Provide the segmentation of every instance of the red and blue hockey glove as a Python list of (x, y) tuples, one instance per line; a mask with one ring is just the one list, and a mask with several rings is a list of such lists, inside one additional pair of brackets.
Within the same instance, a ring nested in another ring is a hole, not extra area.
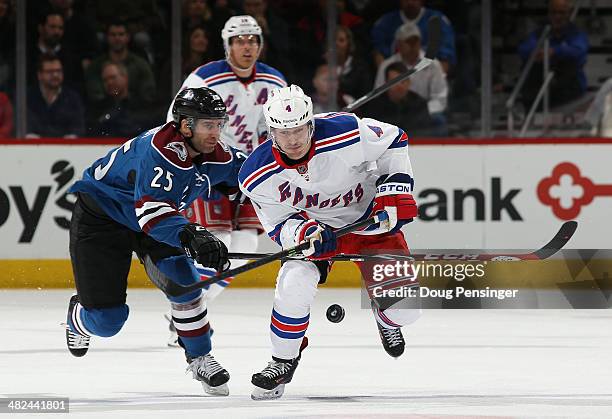
[(405, 224), (411, 222), (414, 218), (418, 216), (418, 208), (416, 202), (411, 194), (413, 182), (412, 178), (408, 174), (397, 174), (381, 177), (377, 183), (377, 191), (374, 199), (373, 212), (375, 214), (380, 211), (385, 210), (388, 215), (388, 228), (391, 233), (397, 231)]
[(337, 246), (337, 240), (335, 232), (328, 226), (321, 224), (314, 220), (308, 220), (301, 224), (296, 231), (295, 236), (295, 240), (296, 244), (300, 244), (304, 242), (309, 242), (310, 246), (301, 252), (304, 256), (316, 258), (328, 253), (335, 251)]

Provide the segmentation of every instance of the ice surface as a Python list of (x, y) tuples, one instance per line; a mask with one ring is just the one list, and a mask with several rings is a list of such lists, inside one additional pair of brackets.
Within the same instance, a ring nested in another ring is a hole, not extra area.
[[(209, 316), (214, 329), (213, 354), (231, 373), (229, 398), (205, 397), (200, 385), (184, 372), (186, 365), (181, 349), (166, 348), (167, 326), (162, 316), (168, 305), (160, 291), (151, 290), (129, 290), (130, 318), (119, 335), (109, 339), (93, 338), (89, 353), (83, 358), (73, 358), (65, 347), (64, 331), (58, 324), (64, 321), (70, 290), (0, 290), (0, 397), (36, 397), (55, 396), (70, 397), (70, 417), (214, 418), (257, 417), (398, 418), (403, 417), (515, 416), (612, 417), (612, 313), (608, 310), (577, 311), (573, 310), (432, 310), (403, 332), (407, 341), (406, 353), (398, 360), (391, 359), (382, 349), (371, 312), (360, 308), (359, 291), (321, 289), (313, 307), (309, 332), (310, 344), (290, 385), (281, 400), (257, 402), (250, 400), (250, 374), (262, 369), (269, 359), (268, 332), (273, 290), (229, 289), (209, 307)], [(339, 303), (347, 310), (344, 321), (336, 325), (325, 320), (325, 309), (332, 303)]]

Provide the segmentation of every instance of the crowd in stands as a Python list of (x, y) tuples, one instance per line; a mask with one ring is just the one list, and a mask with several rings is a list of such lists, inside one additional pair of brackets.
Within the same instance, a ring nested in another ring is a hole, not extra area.
[[(440, 1), (412, 0), (337, 0), (336, 67), (338, 85), (330, 86), (327, 46), (327, 0), (182, 0), (182, 59), (180, 66), (182, 79), (204, 63), (225, 58), (220, 31), (228, 17), (239, 14), (251, 14), (263, 29), (264, 45), (259, 60), (280, 70), (290, 82), (301, 86), (312, 96), (316, 112), (337, 110), (414, 66), (423, 55), (429, 39), (427, 23), (430, 16), (441, 16), (443, 40), (434, 64), (391, 89), (357, 113), (399, 125), (416, 136), (447, 136), (449, 108), (463, 106), (465, 97), (478, 97), (478, 55), (470, 52), (480, 42), (478, 30), (466, 23), (469, 10), (480, 10), (479, 2), (467, 0)], [(162, 123), (173, 96), (171, 50), (171, 2), (167, 0), (27, 0), (27, 137), (130, 137), (143, 130)], [(568, 20), (572, 5), (569, 0), (549, 0), (549, 18), (552, 26), (550, 55), (551, 66), (559, 76), (551, 90), (552, 104), (565, 102), (583, 94), (586, 88), (583, 69), (589, 47), (586, 35)], [(15, 72), (15, 0), (0, 0), (0, 139), (14, 136)], [(541, 82), (541, 53), (528, 80), (523, 100), (528, 104), (533, 101)], [(516, 52), (526, 61), (542, 28), (532, 32)], [(334, 90), (337, 98), (335, 109), (330, 108), (329, 97)]]

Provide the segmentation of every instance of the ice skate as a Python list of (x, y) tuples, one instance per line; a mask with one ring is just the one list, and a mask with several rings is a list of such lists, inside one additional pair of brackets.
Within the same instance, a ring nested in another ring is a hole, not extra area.
[(400, 328), (386, 328), (379, 324), (381, 323), (376, 322), (379, 332), (380, 337), (384, 348), (387, 353), (392, 357), (396, 358), (402, 355), (404, 351), (405, 347), (405, 342)]
[(257, 373), (252, 376), (252, 382), (255, 386), (250, 397), (254, 400), (268, 400), (280, 398), (283, 394), (285, 385), (291, 382), (294, 373), (298, 365), (302, 351), (308, 346), (308, 339), (304, 336), (300, 349), (299, 356), (292, 360), (283, 360), (273, 357), (273, 359), (261, 372)]
[(68, 349), (73, 356), (78, 357), (84, 356), (88, 350), (90, 342), (90, 336), (78, 332), (75, 326), (74, 316), (76, 316), (76, 309), (78, 301), (78, 295), (75, 294), (70, 298), (67, 316), (67, 321), (65, 325), (66, 341)]
[(178, 336), (177, 331), (172, 320), (172, 317), (170, 313), (166, 313), (165, 312), (164, 317), (169, 323), (169, 327), (168, 325), (170, 335), (167, 342), (167, 346), (170, 347), (180, 347), (178, 340)]
[(187, 358), (188, 366), (186, 371), (191, 371), (194, 379), (200, 381), (206, 393), (211, 395), (220, 396), (225, 396), (229, 395), (229, 389), (227, 383), (230, 378), (228, 371), (223, 368), (214, 358), (211, 354), (206, 355), (194, 358)]

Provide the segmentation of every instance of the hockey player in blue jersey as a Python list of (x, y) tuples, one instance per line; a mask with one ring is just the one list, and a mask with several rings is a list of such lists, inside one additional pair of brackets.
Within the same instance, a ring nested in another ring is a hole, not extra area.
[[(311, 260), (288, 260), (283, 263), (278, 274), (270, 325), (272, 360), (262, 371), (253, 375), (253, 400), (274, 399), (282, 396), (285, 384), (290, 382), (307, 341), (305, 334), (309, 324), (310, 307), (314, 299), (318, 284), (325, 282), (330, 265), (328, 258), (335, 253), (394, 252), (408, 254), (408, 248), (400, 228), (417, 216), (417, 206), (412, 194), (414, 184), (408, 152), (407, 135), (398, 127), (369, 118), (361, 119), (350, 113), (313, 114), (311, 99), (297, 85), (274, 90), (263, 109), (271, 139), (254, 150), (243, 165), (239, 174), (240, 188), (252, 201), (261, 223), (272, 239), (285, 249), (309, 241), (310, 246), (303, 254)], [(400, 327), (415, 321), (421, 313), (418, 306), (406, 307), (401, 300), (373, 305), (373, 313), (384, 349), (390, 356), (397, 357), (403, 353), (405, 345)], [(384, 209), (389, 216), (389, 224), (336, 238), (335, 230), (366, 218)], [(366, 284), (372, 277), (370, 267), (363, 263), (359, 265)], [(400, 286), (397, 279), (392, 286)]]
[[(127, 279), (133, 252), (137, 254), (152, 282), (161, 287), (167, 280), (186, 285), (201, 280), (193, 261), (221, 272), (229, 267), (226, 246), (202, 226), (190, 222), (179, 212), (201, 195), (210, 193), (211, 189), (229, 193), (237, 190), (237, 173), (245, 157), (242, 153), (219, 142), (220, 134), (227, 120), (226, 107), (220, 96), (208, 87), (184, 89), (178, 96), (173, 107), (174, 120), (137, 136), (93, 163), (71, 189), (77, 196), (70, 229), (70, 251), (77, 292), (69, 302), (66, 335), (68, 348), (74, 356), (83, 356), (88, 350), (91, 336), (109, 337), (118, 333), (127, 319), (129, 311), (126, 301)], [(207, 310), (201, 290), (170, 299), (172, 316), (193, 377), (201, 383), (207, 393), (215, 395), (228, 395), (229, 374), (211, 355), (210, 327), (207, 318)]]

